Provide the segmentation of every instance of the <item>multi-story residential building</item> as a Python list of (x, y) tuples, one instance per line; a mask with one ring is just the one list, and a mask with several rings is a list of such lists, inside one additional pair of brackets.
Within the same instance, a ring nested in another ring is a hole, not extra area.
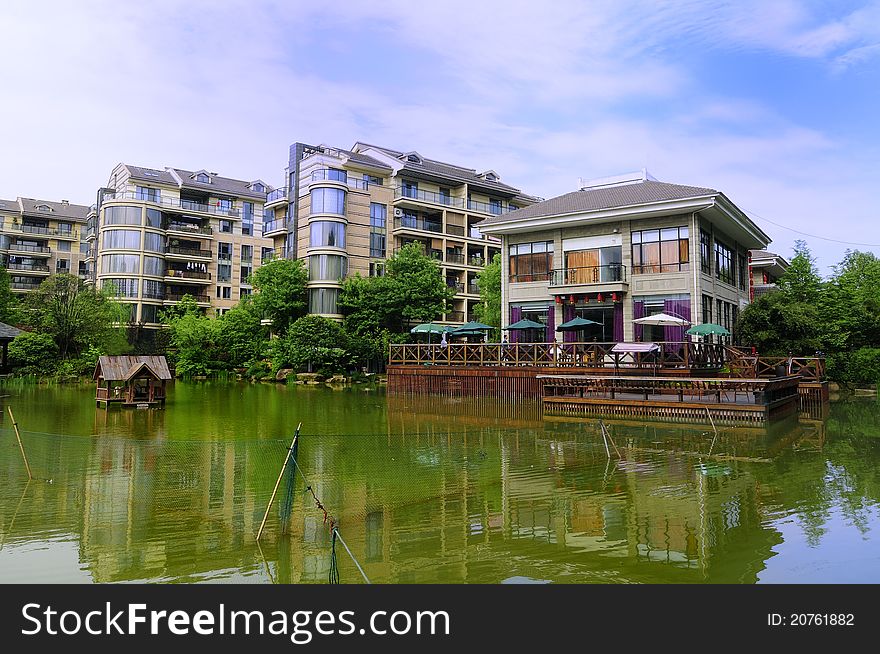
[(789, 262), (780, 255), (764, 250), (749, 250), (750, 286), (752, 300), (776, 288), (776, 282), (789, 266)]
[(450, 323), (460, 323), (472, 318), (472, 311), (480, 296), (476, 281), (478, 273), (500, 249), (500, 239), (482, 233), (475, 225), (489, 216), (502, 215), (539, 200), (503, 183), (494, 171), (483, 172), (429, 159), (415, 152), (403, 152), (358, 142), (350, 150), (297, 143), (291, 145), (286, 188), (268, 193), (264, 236), (273, 239), (273, 251), (264, 251), (263, 257), (282, 256), (305, 259), (309, 269), (309, 312), (340, 319), (337, 301), (342, 279), (357, 272), (365, 276), (383, 275), (385, 260), (403, 245), (416, 241), (423, 244), (426, 252), (439, 261), (446, 283), (457, 292), (443, 319)]
[[(748, 249), (765, 248), (771, 239), (734, 204), (718, 190), (660, 182), (644, 172), (603, 179), (583, 184), (581, 189), (510, 213), (488, 217), (477, 226), (483, 234), (502, 238), (502, 325), (506, 325), (526, 317), (545, 324), (547, 341), (584, 339), (605, 342), (639, 340), (682, 341), (683, 327), (634, 325), (634, 319), (662, 312), (679, 316), (697, 323), (718, 323), (732, 330), (740, 309), (749, 302)], [(577, 316), (594, 321), (581, 332), (565, 332), (562, 339), (554, 327)]]
[(261, 252), (272, 247), (272, 240), (263, 237), (263, 212), (267, 194), (272, 189), (260, 180), (249, 181), (226, 178), (206, 170), (190, 171), (174, 168), (156, 169), (120, 164), (114, 168), (107, 186), (99, 190), (98, 201), (90, 213), (87, 235), (90, 246), (88, 263), (94, 263), (95, 279), (100, 288), (112, 283), (120, 300), (131, 307), (131, 320), (157, 327), (162, 307), (175, 304), (186, 294), (192, 295), (201, 307), (223, 313), (252, 291), (248, 278), (261, 263)]
[(36, 289), (45, 278), (54, 273), (70, 273), (86, 276), (84, 245), (86, 221), (89, 207), (70, 203), (67, 199), (59, 202), (20, 197), (15, 200), (0, 200), (0, 260), (10, 273), (11, 289), (15, 292), (23, 293)]

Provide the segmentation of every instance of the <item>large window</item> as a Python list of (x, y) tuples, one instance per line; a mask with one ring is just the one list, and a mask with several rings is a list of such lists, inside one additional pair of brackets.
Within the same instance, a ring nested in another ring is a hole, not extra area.
[(64, 241), (58, 240), (56, 243), (57, 250), (63, 252), (68, 252), (72, 251), (71, 248), (71, 241)]
[(553, 282), (567, 284), (579, 284), (621, 281), (623, 272), (622, 265), (622, 248), (618, 245), (605, 247), (580, 250), (573, 250), (565, 252), (565, 270), (564, 278)]
[(386, 234), (375, 232), (370, 232), (370, 257), (379, 258), (384, 258), (386, 255)]
[(316, 188), (311, 190), (310, 196), (311, 200), (311, 207), (310, 212), (313, 214), (320, 214), (325, 213), (343, 215), (345, 214), (345, 191), (341, 189), (331, 188)]
[(382, 228), (386, 228), (387, 209), (386, 205), (379, 203), (371, 203), (370, 208), (370, 223), (371, 227)]
[(318, 255), (310, 255), (309, 260), (310, 275), (308, 279), (316, 281), (337, 281), (341, 280), (346, 276), (348, 263), (347, 258), (343, 256), (322, 254)]
[(402, 195), (405, 197), (414, 198), (418, 198), (418, 184), (415, 182), (404, 180), (402, 183)]
[(252, 235), (253, 231), (254, 207), (254, 202), (245, 201), (243, 202), (242, 219), (242, 227), (241, 225), (242, 235)]
[(140, 186), (136, 186), (136, 198), (139, 200), (155, 202), (157, 203), (161, 202), (161, 195), (159, 189)]
[(113, 292), (116, 297), (124, 297), (137, 298), (139, 282), (138, 278), (104, 278), (102, 284), (102, 288), (112, 288)]
[(737, 269), (737, 279), (739, 288), (744, 291), (747, 290), (748, 282), (748, 278), (746, 257), (738, 254), (737, 259), (738, 264)]
[(103, 273), (116, 273), (139, 274), (140, 256), (131, 254), (112, 254), (102, 256), (102, 264), (101, 268)]
[(147, 226), (157, 228), (162, 228), (162, 213), (158, 210), (150, 208), (146, 208), (146, 222)]
[(712, 323), (712, 297), (704, 294), (702, 297), (702, 323)]
[(509, 281), (516, 282), (545, 281), (549, 279), (553, 257), (553, 241), (545, 241), (545, 242), (527, 243), (509, 246)]
[(253, 245), (241, 245), (241, 261), (244, 263), (250, 263), (253, 259)]
[(159, 252), (164, 252), (165, 244), (165, 237), (159, 234), (147, 232), (145, 234), (144, 245), (144, 249), (148, 251)]
[(632, 246), (633, 274), (669, 272), (687, 270), (689, 263), (689, 234), (687, 226), (660, 229), (637, 231), (632, 232)]
[(345, 225), (341, 223), (326, 221), (319, 221), (310, 223), (310, 247), (345, 247)]
[(144, 268), (143, 275), (163, 276), (165, 269), (165, 263), (163, 259), (157, 257), (145, 256), (144, 259)]
[(143, 280), (143, 297), (150, 299), (164, 299), (165, 288), (164, 283), (156, 280)]
[(309, 290), (309, 313), (318, 314), (337, 314), (337, 305), (338, 289), (332, 288), (315, 288)]
[(232, 277), (232, 266), (229, 264), (218, 264), (217, 271), (217, 282), (230, 282)]
[(141, 239), (141, 232), (133, 230), (108, 230), (103, 233), (103, 247), (107, 249), (140, 249)]
[(141, 322), (148, 323), (158, 323), (159, 321), (158, 315), (160, 307), (153, 305), (145, 304), (141, 306)]
[(330, 180), (335, 181), (347, 182), (347, 172), (341, 169), (329, 168), (327, 171), (327, 175), (326, 179)]
[(142, 213), (140, 207), (126, 206), (114, 206), (105, 208), (104, 215), (104, 225), (115, 225), (119, 224), (132, 225), (140, 225)]
[(715, 244), (715, 255), (716, 277), (721, 281), (729, 284), (734, 285), (735, 281), (735, 275), (733, 265), (733, 253), (730, 248), (716, 239)]
[(700, 230), (700, 244), (701, 266), (701, 271), (707, 274), (711, 274), (711, 237), (709, 233), (704, 230)]

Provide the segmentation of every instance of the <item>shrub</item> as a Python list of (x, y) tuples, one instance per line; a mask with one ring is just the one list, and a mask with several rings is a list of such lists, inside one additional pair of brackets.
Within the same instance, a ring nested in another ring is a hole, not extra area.
[(24, 332), (11, 341), (8, 348), (9, 363), (21, 374), (31, 374), (44, 375), (53, 374), (58, 368), (59, 350), (54, 338), (50, 334), (28, 332)]
[(832, 354), (828, 358), (828, 376), (833, 380), (848, 386), (868, 386), (880, 383), (880, 348), (863, 347), (851, 352), (841, 352)]

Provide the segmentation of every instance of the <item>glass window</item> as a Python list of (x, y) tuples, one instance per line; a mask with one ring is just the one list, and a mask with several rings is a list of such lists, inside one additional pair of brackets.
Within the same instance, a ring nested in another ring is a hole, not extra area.
[(106, 278), (102, 280), (102, 288), (111, 288), (116, 297), (128, 297), (137, 298), (139, 282), (138, 278)]
[(321, 254), (319, 255), (310, 255), (309, 260), (310, 275), (309, 279), (315, 281), (337, 281), (341, 280), (346, 276), (348, 262), (347, 257), (336, 255), (331, 255)]
[(368, 183), (379, 186), (383, 185), (383, 178), (371, 175), (364, 173), (363, 176), (363, 181)]
[(220, 198), (222, 199), (218, 199), (217, 206), (219, 210), (227, 212), (231, 211), (233, 208), (233, 201), (229, 199), (224, 199)]
[(633, 274), (668, 272), (688, 270), (689, 264), (689, 233), (687, 227), (674, 227), (655, 230), (645, 230), (632, 233), (632, 248)]
[(502, 210), (502, 203), (500, 199), (490, 198), (489, 201), (489, 212), (496, 215), (501, 214)]
[(735, 282), (735, 275), (733, 265), (733, 252), (729, 247), (716, 239), (715, 244), (715, 255), (716, 277), (721, 281), (733, 285)]
[(709, 233), (704, 230), (700, 230), (700, 243), (701, 265), (701, 271), (707, 274), (711, 274), (711, 237)]
[(240, 269), (240, 284), (249, 284), (249, 280), (252, 274), (253, 270), (251, 266), (247, 265), (242, 265)]
[(243, 205), (242, 224), (241, 229), (243, 235), (253, 235), (254, 204), (251, 202), (244, 202)]
[(163, 259), (157, 257), (145, 256), (144, 259), (144, 268), (143, 275), (163, 276), (165, 269), (165, 263)]
[(233, 233), (233, 224), (231, 220), (220, 219), (219, 222), (219, 231), (222, 233)]
[(712, 297), (707, 295), (702, 295), (702, 323), (712, 323)]
[(144, 249), (148, 251), (159, 252), (164, 252), (165, 246), (165, 238), (163, 235), (147, 232), (144, 236)]
[(378, 232), (371, 232), (370, 237), (370, 257), (379, 258), (384, 258), (386, 255), (386, 235)]
[(335, 181), (347, 182), (347, 174), (345, 170), (338, 169), (332, 168), (327, 169), (327, 175), (326, 179), (330, 180)]
[(248, 262), (252, 261), (253, 257), (253, 245), (241, 245), (241, 262)]
[(337, 314), (337, 305), (338, 289), (322, 288), (315, 288), (309, 290), (309, 312), (315, 314)]
[(310, 224), (310, 247), (345, 247), (345, 225), (341, 223), (325, 221), (318, 221)]
[(509, 253), (509, 281), (514, 282), (543, 281), (548, 280), (552, 269), (553, 261), (553, 241), (529, 243), (510, 246)]
[(164, 299), (165, 288), (164, 283), (156, 280), (143, 280), (143, 296), (141, 297), (152, 299)]
[(72, 235), (73, 227), (72, 223), (64, 222), (59, 222), (57, 228), (59, 234), (64, 235)]
[(210, 181), (208, 174), (200, 173), (196, 175), (196, 181), (202, 183), (209, 183)]
[(343, 189), (329, 188), (316, 188), (311, 190), (310, 196), (311, 200), (311, 213), (316, 214), (327, 213), (332, 214), (345, 215), (345, 197), (346, 193)]
[(373, 227), (382, 228), (386, 228), (387, 210), (386, 205), (379, 203), (371, 203), (370, 208), (370, 225)]
[(138, 274), (140, 269), (140, 256), (132, 254), (114, 254), (110, 255), (102, 255), (101, 269), (102, 273), (119, 273)]
[(231, 299), (231, 287), (227, 286), (217, 286), (217, 299)]
[(220, 282), (227, 282), (231, 281), (231, 272), (232, 268), (230, 264), (218, 264), (217, 271), (217, 280)]
[(412, 198), (417, 198), (418, 194), (418, 185), (416, 182), (404, 180), (402, 183), (402, 196)]
[(103, 247), (109, 249), (140, 249), (141, 237), (141, 232), (133, 230), (108, 230), (103, 233)]
[(135, 225), (140, 225), (142, 212), (140, 207), (126, 206), (114, 206), (105, 208), (104, 213), (104, 225), (114, 225), (118, 224)]
[(159, 189), (140, 186), (136, 186), (136, 199), (145, 201), (149, 201), (158, 203), (161, 202), (161, 195)]
[(71, 241), (57, 241), (56, 246), (57, 250), (63, 252), (71, 252)]
[(145, 304), (141, 306), (141, 322), (148, 323), (158, 323), (159, 321), (158, 315), (159, 307), (155, 305)]
[(218, 245), (218, 260), (227, 260), (231, 261), (233, 254), (232, 243), (219, 242)]
[(748, 278), (746, 257), (743, 255), (738, 255), (737, 258), (738, 265), (737, 274), (737, 278), (739, 289), (745, 291), (747, 288), (748, 282)]
[(70, 270), (70, 263), (69, 259), (56, 259), (56, 273), (68, 273)]
[(162, 213), (156, 209), (148, 208), (146, 210), (146, 225), (150, 227), (161, 228), (162, 226)]

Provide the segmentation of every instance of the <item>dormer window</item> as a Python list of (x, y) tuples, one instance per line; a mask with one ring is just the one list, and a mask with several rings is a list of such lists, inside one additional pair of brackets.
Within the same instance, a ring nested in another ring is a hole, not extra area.
[(40, 204), (35, 206), (35, 207), (38, 211), (45, 212), (51, 212), (51, 208), (47, 205), (45, 204)]
[(203, 173), (199, 173), (195, 175), (195, 180), (200, 183), (210, 183), (210, 178), (207, 174)]
[(253, 183), (252, 183), (251, 187), (254, 192), (262, 193), (265, 192), (265, 185), (258, 181)]
[(415, 163), (420, 164), (422, 163), (422, 157), (416, 152), (411, 152), (404, 154), (401, 158), (407, 162)]

